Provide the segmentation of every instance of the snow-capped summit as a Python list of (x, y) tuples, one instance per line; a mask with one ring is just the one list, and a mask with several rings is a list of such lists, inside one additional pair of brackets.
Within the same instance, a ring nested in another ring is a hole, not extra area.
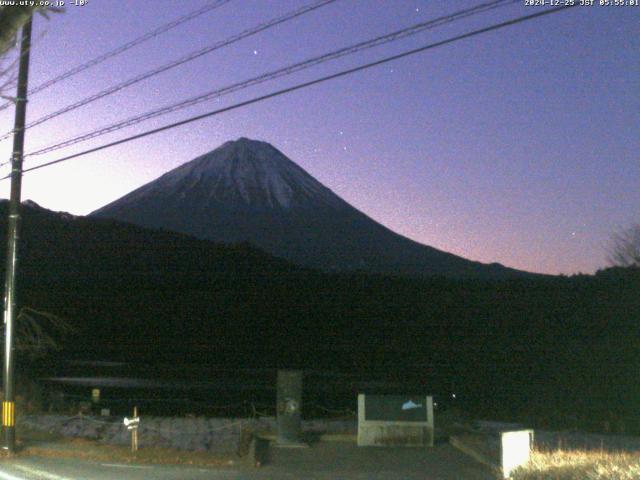
[[(327, 205), (332, 205), (338, 208), (344, 205), (343, 201), (269, 143), (242, 138), (227, 142), (218, 148), (186, 163), (117, 201), (120, 209), (124, 204), (134, 203), (151, 195), (164, 196), (177, 196), (176, 200), (186, 199), (188, 193), (192, 196), (197, 194), (199, 207), (227, 202), (238, 207), (244, 206), (259, 210), (268, 209), (288, 210), (292, 208), (308, 207), (318, 202)], [(100, 214), (104, 208), (94, 213)]]
[(340, 202), (338, 197), (268, 143), (243, 138), (227, 142), (220, 147), (185, 164), (168, 173), (159, 179), (156, 188), (164, 189), (178, 186), (182, 190), (196, 189), (206, 185), (210, 199), (216, 202), (239, 202), (259, 209), (266, 208), (287, 210), (297, 205), (319, 201), (338, 205)]
[(427, 275), (438, 274), (456, 276), (500, 276), (517, 272), (498, 265), (485, 265), (425, 246), (394, 233), (351, 206), (268, 143), (241, 138), (225, 143), (216, 149), (184, 164), (91, 214), (95, 216), (108, 217), (148, 227), (168, 229), (220, 242), (249, 242), (273, 254), (299, 264), (327, 269), (360, 270)]

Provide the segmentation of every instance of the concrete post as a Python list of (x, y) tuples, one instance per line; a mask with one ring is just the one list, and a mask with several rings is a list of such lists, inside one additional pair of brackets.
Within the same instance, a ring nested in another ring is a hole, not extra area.
[(277, 443), (280, 446), (302, 446), (301, 427), (302, 391), (303, 372), (298, 370), (279, 370), (277, 376), (277, 424), (278, 428)]

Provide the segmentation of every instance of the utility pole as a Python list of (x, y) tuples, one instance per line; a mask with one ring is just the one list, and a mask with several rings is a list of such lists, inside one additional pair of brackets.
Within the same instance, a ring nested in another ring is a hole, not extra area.
[(30, 50), (32, 23), (32, 18), (22, 28), (21, 34), (20, 55), (15, 114), (13, 151), (11, 161), (11, 186), (9, 206), (4, 313), (5, 331), (5, 344), (3, 378), (3, 389), (4, 397), (2, 405), (2, 423), (4, 431), (4, 441), (3, 448), (10, 453), (15, 452), (15, 353), (14, 344), (15, 340), (16, 308), (16, 274), (18, 257), (17, 252), (18, 246), (20, 219), (21, 187), (27, 95), (28, 74)]

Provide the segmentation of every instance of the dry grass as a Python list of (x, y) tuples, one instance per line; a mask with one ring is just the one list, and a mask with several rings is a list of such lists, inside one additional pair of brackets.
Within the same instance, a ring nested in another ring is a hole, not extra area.
[(514, 480), (625, 480), (640, 480), (640, 453), (617, 453), (594, 451), (573, 451), (557, 450), (555, 451), (532, 451), (531, 460), (527, 466), (519, 468), (511, 475)]
[(90, 461), (141, 464), (168, 464), (175, 465), (212, 466), (220, 467), (234, 465), (235, 460), (229, 457), (215, 456), (205, 452), (193, 452), (154, 447), (142, 448), (134, 453), (125, 447), (105, 445), (97, 445), (93, 442), (81, 439), (73, 439), (63, 444), (69, 448), (51, 448), (35, 446), (28, 446), (18, 454), (28, 456), (36, 456), (54, 458), (73, 458)]
[[(140, 464), (174, 464), (209, 467), (226, 467), (236, 464), (239, 459), (233, 454), (222, 454), (218, 455), (207, 452), (195, 452), (156, 447), (141, 447), (135, 454), (126, 447), (100, 444), (91, 440), (75, 438), (65, 438), (45, 432), (20, 429), (17, 445), (17, 456), (33, 456), (56, 458), (71, 458), (99, 462), (110, 462)], [(0, 451), (0, 462), (4, 456)]]

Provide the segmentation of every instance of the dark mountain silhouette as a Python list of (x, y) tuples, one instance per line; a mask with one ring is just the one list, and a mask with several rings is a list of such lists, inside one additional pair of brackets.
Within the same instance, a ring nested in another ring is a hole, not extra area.
[[(22, 206), (25, 234), (20, 237), (19, 274), (32, 279), (39, 279), (45, 282), (58, 281), (63, 278), (87, 281), (95, 278), (103, 280), (113, 278), (117, 281), (138, 276), (177, 279), (181, 277), (213, 276), (222, 272), (226, 275), (268, 274), (272, 275), (301, 270), (287, 262), (273, 257), (248, 244), (222, 245), (175, 232), (157, 231), (113, 220), (77, 216), (64, 212), (52, 212), (27, 199)], [(7, 201), (0, 201), (0, 214), (5, 214)]]
[(224, 243), (248, 242), (272, 254), (297, 264), (326, 270), (395, 273), (425, 276), (477, 277), (490, 278), (522, 275), (526, 273), (494, 264), (474, 262), (415, 242), (393, 232), (370, 218), (347, 203), (268, 143), (241, 138), (230, 142), (175, 169), (91, 214), (95, 217), (112, 218), (152, 228), (162, 228)]

